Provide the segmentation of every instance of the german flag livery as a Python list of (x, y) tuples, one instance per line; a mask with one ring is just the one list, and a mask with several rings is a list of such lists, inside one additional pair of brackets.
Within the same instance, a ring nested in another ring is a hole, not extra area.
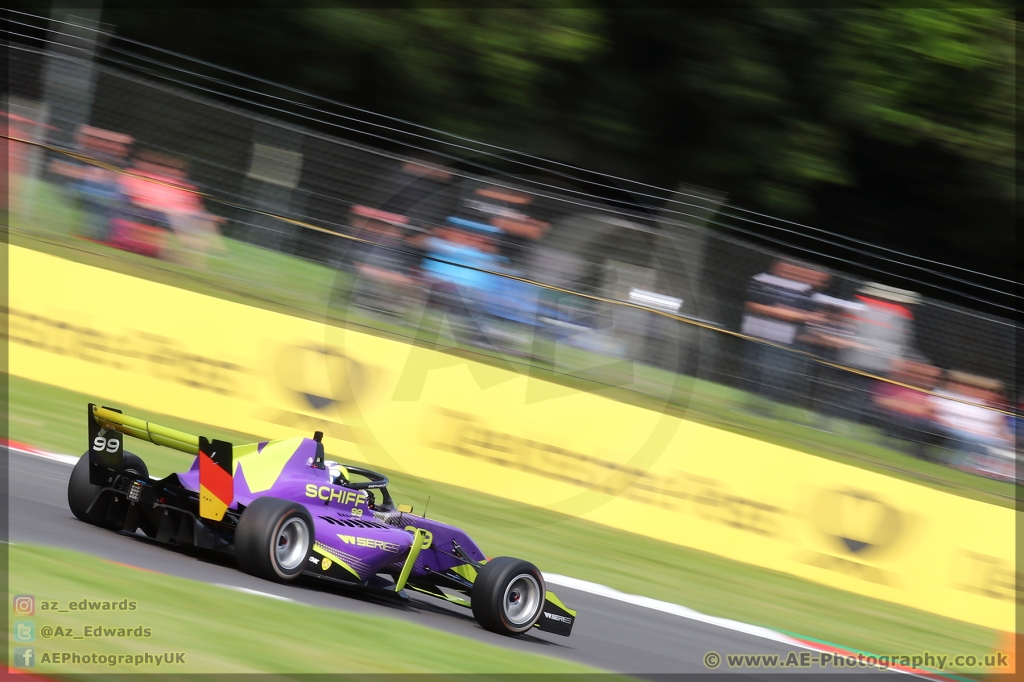
[(199, 437), (199, 507), (200, 517), (216, 521), (222, 520), (226, 511), (233, 501), (234, 491), (232, 474), (233, 466), (232, 444), (217, 440), (209, 441), (204, 437)]

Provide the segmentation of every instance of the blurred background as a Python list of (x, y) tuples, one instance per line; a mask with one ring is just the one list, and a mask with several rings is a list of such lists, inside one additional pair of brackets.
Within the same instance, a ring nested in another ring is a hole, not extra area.
[[(505, 8), (352, 9), (347, 6), (151, 9), (104, 3), (14, 2), (4, 16), (7, 77), (3, 93), (8, 173), (2, 196), (10, 244), (184, 289), (444, 351), (1000, 507), (988, 519), (1017, 507), (1022, 404), (1019, 385), (1016, 139), (1018, 22), (1006, 6), (937, 4), (927, 9), (767, 9), (750, 2), (719, 10), (554, 9), (541, 3)], [(390, 471), (394, 481), (441, 517), (467, 524), (490, 547), (542, 556), (546, 569), (753, 623), (871, 650), (991, 651), (997, 632), (668, 543), (656, 542), (536, 507), (466, 518), (467, 501), (486, 499), (477, 491)], [(9, 436), (56, 452), (79, 453), (81, 394), (11, 376)], [(973, 583), (952, 587), (1003, 605), (1020, 601), (1020, 571), (1003, 558), (967, 553)], [(880, 521), (856, 506), (847, 510), (844, 558), (879, 543)], [(999, 537), (979, 517), (964, 518), (964, 536)], [(706, 505), (740, 503), (709, 487)], [(911, 523), (940, 517), (937, 510), (912, 509)], [(215, 428), (146, 414), (185, 430)], [(7, 341), (47, 345), (25, 330)], [(620, 651), (599, 638), (593, 646), (613, 657)], [(841, 495), (869, 503), (878, 490)], [(613, 566), (593, 548), (614, 547)], [(27, 560), (22, 574), (49, 575)]]
[(5, 107), (10, 175), (5, 200), (13, 242), (209, 293), (478, 356), (710, 424), (1006, 504), (1014, 498), (1019, 406), (1015, 310), (1013, 78), (1017, 26), (1005, 9), (644, 11), (612, 9), (444, 10), (359, 10), (325, 7), (179, 11), (18, 3), (6, 19), (9, 77)]

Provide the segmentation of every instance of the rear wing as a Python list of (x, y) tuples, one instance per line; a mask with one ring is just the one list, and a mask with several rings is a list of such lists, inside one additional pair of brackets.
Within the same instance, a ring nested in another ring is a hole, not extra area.
[(122, 434), (199, 457), (199, 516), (219, 522), (233, 501), (233, 445), (228, 442), (193, 435), (123, 414), (119, 409), (98, 406), (90, 403), (88, 407), (89, 459), (90, 484), (104, 487), (111, 486), (116, 477), (123, 474), (125, 466)]

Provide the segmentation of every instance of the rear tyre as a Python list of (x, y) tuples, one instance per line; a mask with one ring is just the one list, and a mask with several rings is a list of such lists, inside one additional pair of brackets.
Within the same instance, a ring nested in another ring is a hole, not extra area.
[(298, 579), (305, 567), (314, 540), (312, 519), (306, 508), (296, 503), (277, 498), (265, 497), (256, 499), (244, 511), (239, 520), (235, 535), (235, 553), (238, 567), (245, 572), (264, 579), (279, 582), (289, 582)]
[(123, 471), (128, 474), (132, 474), (140, 478), (149, 478), (148, 468), (142, 459), (133, 453), (124, 452), (124, 466)]
[(544, 580), (540, 571), (531, 563), (510, 557), (498, 557), (487, 562), (478, 573), (471, 592), (471, 604), (474, 617), (483, 628), (504, 635), (519, 635), (531, 629), (542, 614), (546, 592)]
[[(107, 520), (106, 516), (109, 505), (102, 500), (93, 505), (101, 490), (100, 486), (92, 485), (89, 480), (89, 453), (87, 452), (77, 462), (70, 477), (68, 487), (68, 504), (74, 515), (81, 520), (90, 524), (103, 527), (114, 527), (112, 523)], [(134, 453), (124, 452), (124, 472), (142, 478), (148, 478), (148, 469), (143, 461)]]

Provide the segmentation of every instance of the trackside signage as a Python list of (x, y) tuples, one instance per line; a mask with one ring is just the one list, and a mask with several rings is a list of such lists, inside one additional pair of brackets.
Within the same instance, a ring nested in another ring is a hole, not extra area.
[(534, 505), (850, 591), (1004, 631), (1012, 631), (1021, 581), (1014, 560), (1014, 512), (602, 397), (573, 390), (512, 371), (463, 360), (435, 351), (193, 293), (12, 246), (10, 250), (9, 353), (11, 373), (108, 401), (275, 439), (323, 431), (328, 452), (336, 458), (405, 472), (429, 481), (446, 481), (496, 496), (509, 506)]

